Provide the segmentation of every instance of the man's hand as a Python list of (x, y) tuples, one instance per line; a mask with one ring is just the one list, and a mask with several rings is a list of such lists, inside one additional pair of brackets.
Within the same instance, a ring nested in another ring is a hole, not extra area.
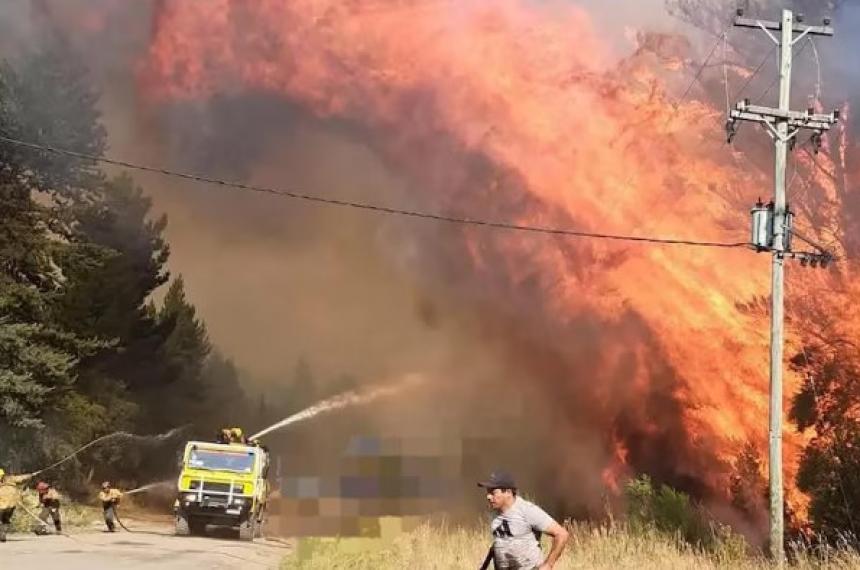
[(549, 553), (545, 561), (538, 568), (538, 570), (552, 570), (562, 553), (569, 538), (569, 532), (562, 526), (554, 521), (551, 526), (543, 532), (552, 536), (552, 545)]

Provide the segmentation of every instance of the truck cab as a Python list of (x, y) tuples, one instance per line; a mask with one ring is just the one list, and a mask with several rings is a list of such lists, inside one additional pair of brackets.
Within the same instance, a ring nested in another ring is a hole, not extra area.
[(267, 474), (269, 465), (268, 452), (257, 445), (241, 443), (216, 443), (192, 441), (187, 443), (182, 458), (182, 466), (177, 485), (178, 494), (175, 503), (175, 535), (185, 536), (204, 533), (207, 525), (238, 527), (240, 540), (251, 540), (262, 535), (268, 492)]

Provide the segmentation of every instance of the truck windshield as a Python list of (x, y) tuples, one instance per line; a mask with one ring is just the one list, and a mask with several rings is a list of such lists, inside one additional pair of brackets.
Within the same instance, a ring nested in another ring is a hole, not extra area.
[(189, 457), (188, 464), (193, 468), (213, 470), (226, 470), (238, 472), (248, 473), (252, 472), (254, 464), (254, 453), (242, 450), (235, 452), (215, 450), (192, 449)]

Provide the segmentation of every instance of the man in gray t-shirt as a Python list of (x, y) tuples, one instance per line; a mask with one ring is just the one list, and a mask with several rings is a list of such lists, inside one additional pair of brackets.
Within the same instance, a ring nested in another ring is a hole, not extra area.
[[(477, 484), (487, 490), (487, 500), (496, 514), (491, 523), (491, 530), (493, 537), (493, 549), (492, 556), (496, 570), (551, 570), (560, 556), (570, 534), (550, 516), (538, 506), (517, 496), (517, 487), (513, 479), (509, 474), (497, 471), (491, 474), (489, 480)], [(539, 542), (539, 536), (544, 533), (552, 536), (552, 547), (549, 554), (544, 559)]]

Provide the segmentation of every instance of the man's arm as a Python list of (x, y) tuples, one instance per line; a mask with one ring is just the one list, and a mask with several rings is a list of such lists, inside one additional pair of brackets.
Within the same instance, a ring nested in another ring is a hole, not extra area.
[(537, 570), (552, 570), (562, 553), (569, 538), (569, 532), (561, 525), (553, 521), (551, 525), (542, 532), (549, 534), (552, 538), (552, 545), (549, 553), (541, 566)]
[(33, 474), (23, 474), (21, 475), (13, 476), (7, 475), (7, 478), (14, 484), (18, 484), (25, 483), (33, 477)]

